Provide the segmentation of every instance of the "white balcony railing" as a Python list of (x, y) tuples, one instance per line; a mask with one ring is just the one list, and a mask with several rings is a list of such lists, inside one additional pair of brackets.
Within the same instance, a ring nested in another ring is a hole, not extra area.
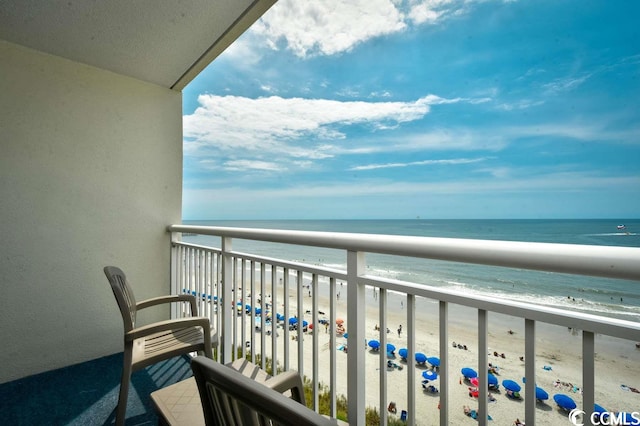
[[(536, 322), (582, 330), (582, 407), (593, 407), (595, 382), (595, 334), (640, 342), (640, 323), (506, 300), (486, 297), (368, 274), (365, 255), (371, 253), (516, 268), (640, 281), (640, 248), (451, 239), (399, 236), (172, 225), (168, 228), (172, 235), (172, 292), (187, 291), (202, 296), (200, 309), (212, 318), (220, 337), (217, 355), (222, 363), (234, 359), (237, 347), (245, 356), (248, 347), (252, 347), (251, 357), (260, 351), (263, 368), (266, 356), (285, 369), (294, 368), (309, 375), (314, 384), (325, 383), (329, 388), (331, 416), (336, 416), (337, 383), (346, 375), (349, 424), (364, 424), (365, 410), (365, 350), (349, 350), (347, 354), (347, 370), (338, 377), (336, 347), (342, 340), (336, 335), (337, 301), (341, 289), (346, 291), (348, 339), (352, 346), (365, 340), (365, 288), (373, 288), (378, 302), (379, 339), (382, 348), (386, 348), (388, 315), (387, 302), (390, 292), (403, 294), (403, 307), (406, 311), (407, 359), (413, 360), (416, 349), (416, 298), (437, 301), (440, 368), (439, 425), (450, 425), (449, 378), (457, 374), (449, 368), (449, 305), (461, 305), (477, 310), (478, 374), (480, 383), (488, 383), (488, 313), (504, 314), (524, 320), (524, 372), (526, 377), (536, 377)], [(343, 250), (346, 257), (346, 270), (234, 251), (232, 247), (234, 239), (279, 243)], [(416, 424), (416, 367), (413, 362), (407, 362), (407, 424)], [(386, 408), (389, 401), (386, 358), (380, 355), (379, 372), (379, 408), (382, 424), (386, 424)], [(536, 424), (535, 380), (529, 380), (524, 384), (525, 416), (527, 424)], [(294, 316), (301, 320), (308, 314), (316, 330), (309, 336), (286, 327), (288, 317)], [(327, 318), (329, 342), (328, 360), (320, 358), (318, 323), (322, 316)], [(220, 237), (218, 247), (190, 244), (180, 241), (183, 233)], [(487, 425), (489, 393), (486, 386), (479, 386), (478, 421), (480, 425)], [(282, 312), (285, 327), (267, 330), (267, 296), (271, 294), (272, 316)], [(318, 302), (322, 291), (327, 291), (328, 312), (319, 313)], [(305, 339), (312, 339), (311, 366), (305, 366)], [(314, 386), (314, 407), (318, 408), (318, 386)], [(295, 294), (295, 311), (290, 305), (289, 294)], [(255, 337), (254, 324), (260, 324), (262, 332)]]

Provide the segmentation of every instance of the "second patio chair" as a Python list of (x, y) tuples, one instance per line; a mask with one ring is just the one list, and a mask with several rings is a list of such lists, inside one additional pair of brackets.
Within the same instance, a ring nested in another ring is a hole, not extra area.
[(192, 360), (191, 366), (197, 385), (204, 413), (205, 425), (210, 426), (217, 425), (240, 426), (276, 425), (289, 426), (308, 426), (337, 425), (337, 421), (321, 415), (302, 404), (282, 394), (277, 388), (269, 387), (246, 376), (234, 369), (203, 357), (197, 357)]

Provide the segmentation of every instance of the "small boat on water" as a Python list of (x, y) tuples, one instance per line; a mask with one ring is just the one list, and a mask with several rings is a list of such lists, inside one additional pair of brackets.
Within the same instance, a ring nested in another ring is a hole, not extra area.
[(627, 227), (623, 224), (619, 225), (617, 227), (618, 230), (623, 230)]

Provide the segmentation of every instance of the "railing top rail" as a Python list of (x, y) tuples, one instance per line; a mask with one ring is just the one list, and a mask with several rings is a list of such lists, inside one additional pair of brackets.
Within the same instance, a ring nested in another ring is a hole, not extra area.
[(206, 235), (328, 248), (450, 261), (584, 275), (633, 280), (640, 280), (640, 248), (565, 244), (463, 239), (367, 234), (247, 228), (172, 225), (167, 228), (170, 232), (193, 233)]

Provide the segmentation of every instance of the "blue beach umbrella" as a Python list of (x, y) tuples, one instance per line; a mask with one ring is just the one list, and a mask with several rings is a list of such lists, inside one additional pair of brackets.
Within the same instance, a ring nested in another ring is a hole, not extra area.
[(440, 359), (437, 357), (428, 357), (427, 360), (427, 362), (431, 365), (435, 367), (439, 367), (440, 365)]
[(422, 364), (426, 362), (427, 360), (427, 358), (425, 354), (418, 352), (419, 353), (415, 353), (415, 358), (416, 362)]
[(436, 380), (438, 377), (437, 373), (435, 371), (431, 370), (426, 370), (422, 372), (422, 377), (427, 380)]
[(346, 340), (348, 337), (348, 333), (344, 333), (343, 336)]
[(549, 397), (548, 393), (543, 389), (539, 387), (536, 387), (535, 391), (537, 400), (547, 400)]
[(603, 407), (598, 404), (595, 404), (594, 407), (594, 412), (601, 413), (601, 414), (606, 413), (608, 413), (608, 411)]
[(277, 321), (284, 321), (285, 319), (284, 315), (280, 314), (281, 313), (276, 313), (276, 317)]
[(406, 360), (406, 359), (408, 352), (407, 348), (400, 348), (398, 352), (399, 356), (403, 359)]
[(296, 324), (298, 323), (298, 319), (294, 317), (290, 317), (292, 318), (289, 318), (289, 324), (292, 325)]
[(395, 351), (396, 349), (395, 345), (391, 344), (392, 343), (387, 343), (386, 347), (387, 351), (387, 352), (391, 353)]
[(577, 406), (573, 399), (570, 397), (564, 394), (555, 394), (553, 397), (554, 400), (559, 407), (565, 410), (571, 410), (577, 407)]
[(474, 369), (467, 367), (461, 369), (461, 372), (464, 377), (468, 379), (473, 378), (478, 376), (476, 371)]
[(504, 388), (513, 392), (519, 392), (521, 389), (520, 385), (516, 382), (512, 380), (503, 380), (502, 384)]
[(378, 350), (380, 346), (380, 344), (378, 340), (371, 340), (368, 342), (368, 346), (375, 350)]
[(498, 384), (498, 378), (494, 375), (489, 373), (488, 376), (488, 385), (491, 386), (497, 386)]

